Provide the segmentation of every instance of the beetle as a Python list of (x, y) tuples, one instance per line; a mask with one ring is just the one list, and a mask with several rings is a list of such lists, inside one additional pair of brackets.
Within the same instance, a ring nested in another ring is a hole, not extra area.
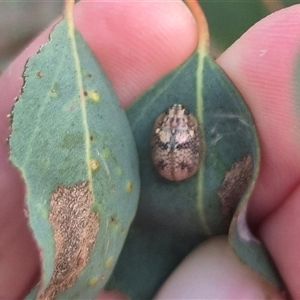
[(172, 181), (181, 181), (189, 178), (195, 174), (199, 170), (201, 162), (201, 151), (202, 153), (200, 130), (196, 117), (187, 110), (186, 107), (180, 104), (175, 104), (168, 108), (166, 112), (160, 115), (156, 120), (152, 134), (151, 145), (151, 154), (154, 165), (158, 172), (165, 178)]

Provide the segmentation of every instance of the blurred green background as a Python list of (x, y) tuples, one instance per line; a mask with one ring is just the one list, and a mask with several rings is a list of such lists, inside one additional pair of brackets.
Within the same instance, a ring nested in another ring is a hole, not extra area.
[(63, 0), (53, 0), (49, 1), (39, 0), (35, 1), (23, 0), (14, 1), (10, 0), (0, 0), (0, 74), (18, 54), (37, 34), (43, 30), (59, 15), (62, 10), (63, 5)]
[[(0, 75), (18, 53), (40, 32), (44, 29), (61, 13), (63, 6), (63, 0), (41, 0), (37, 1), (23, 0), (16, 1), (12, 0), (0, 0)], [(271, 13), (284, 7), (299, 3), (300, 0), (203, 0), (199, 0), (206, 14), (210, 29), (213, 55), (217, 56), (221, 53), (245, 32), (248, 28), (261, 19)]]

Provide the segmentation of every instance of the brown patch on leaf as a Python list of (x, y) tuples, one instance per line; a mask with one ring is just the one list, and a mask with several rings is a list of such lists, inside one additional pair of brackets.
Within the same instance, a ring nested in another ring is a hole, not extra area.
[(239, 202), (246, 191), (249, 185), (253, 172), (253, 160), (251, 155), (246, 155), (243, 160), (234, 164), (230, 170), (226, 173), (225, 178), (219, 191), (217, 192), (220, 197), (222, 202), (222, 212), (224, 216), (227, 224), (228, 224), (231, 220), (235, 210)]
[(99, 219), (96, 213), (91, 211), (93, 200), (92, 194), (89, 188), (89, 183), (85, 182), (69, 188), (61, 185), (53, 194), (51, 200), (50, 205), (52, 209), (50, 213), (49, 220), (53, 228), (56, 248), (54, 273), (48, 286), (42, 294), (37, 298), (40, 300), (50, 300), (54, 299), (58, 293), (65, 290), (74, 285), (82, 270), (87, 264), (96, 241), (96, 236), (99, 230)]

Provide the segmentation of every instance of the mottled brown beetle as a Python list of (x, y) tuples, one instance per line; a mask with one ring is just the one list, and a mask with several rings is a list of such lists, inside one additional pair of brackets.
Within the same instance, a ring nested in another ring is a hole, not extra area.
[(186, 108), (180, 104), (173, 104), (165, 113), (160, 115), (156, 121), (152, 135), (151, 148), (151, 153), (154, 165), (158, 172), (164, 177), (169, 180), (176, 181), (182, 181), (192, 176), (199, 170), (201, 162), (201, 141), (200, 132), (197, 120), (192, 114), (188, 112)]

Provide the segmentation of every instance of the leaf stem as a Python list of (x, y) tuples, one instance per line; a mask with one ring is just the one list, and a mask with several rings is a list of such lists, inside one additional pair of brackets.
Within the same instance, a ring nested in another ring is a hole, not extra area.
[(74, 19), (73, 21), (74, 3), (76, 1), (72, 0), (65, 0), (65, 14), (69, 27), (73, 27), (74, 29)]
[(201, 52), (208, 52), (209, 50), (209, 31), (207, 22), (203, 11), (199, 5), (198, 1), (196, 0), (185, 0), (186, 5), (187, 5), (196, 21), (198, 32), (199, 38), (198, 47), (198, 51)]

